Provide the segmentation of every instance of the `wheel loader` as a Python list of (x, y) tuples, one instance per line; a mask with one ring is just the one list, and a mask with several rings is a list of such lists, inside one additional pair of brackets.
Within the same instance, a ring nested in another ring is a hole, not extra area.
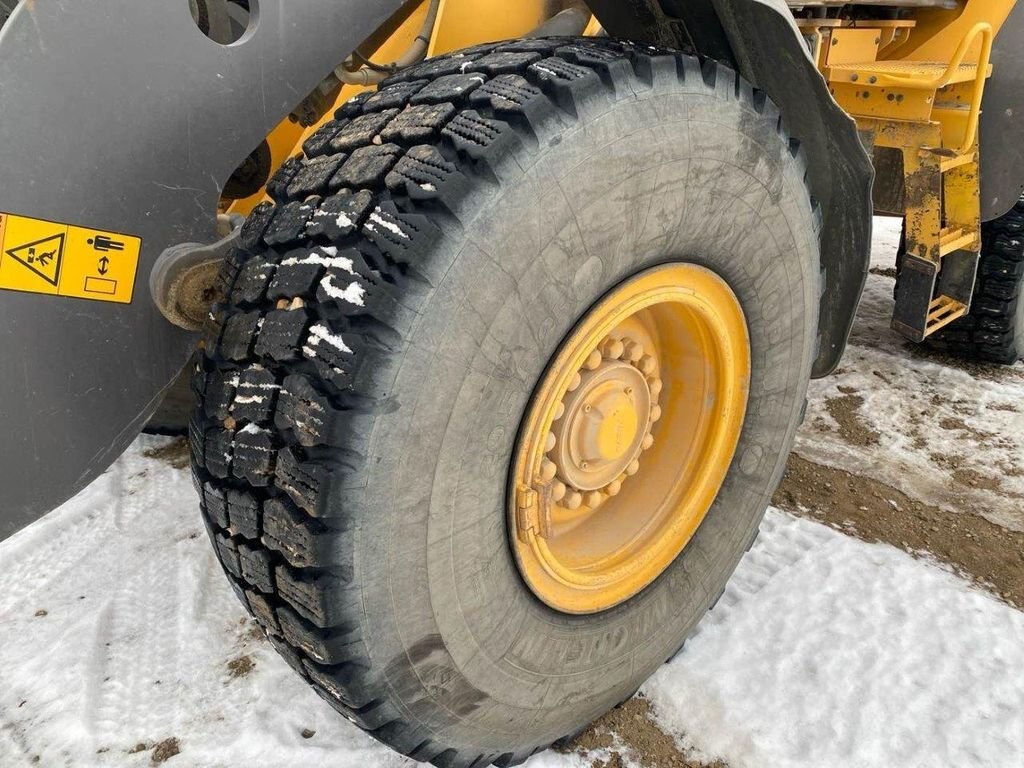
[(1024, 13), (1010, 0), (604, 0), (556, 3), (545, 0), (101, 0), (2, 0), (0, 38), (0, 392), (4, 405), (2, 538), (71, 497), (104, 471), (143, 429), (183, 371), (189, 380), (187, 431), (201, 516), (231, 586), (286, 661), (343, 716), (402, 754), (440, 766), (513, 765), (578, 730), (628, 697), (683, 645), (752, 543), (804, 413), (807, 384), (839, 364), (867, 273), (873, 213), (904, 218), (892, 326), (910, 340), (993, 363), (1014, 363), (1024, 350), (1024, 164), (1017, 117), (1024, 108)]

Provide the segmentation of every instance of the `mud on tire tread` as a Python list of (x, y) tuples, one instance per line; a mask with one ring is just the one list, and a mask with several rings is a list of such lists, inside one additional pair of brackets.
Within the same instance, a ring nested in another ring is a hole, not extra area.
[(649, 89), (660, 78), (703, 83), (711, 93), (724, 80), (734, 95), (759, 113), (778, 111), (732, 71), (713, 62), (610, 40), (526, 40), (490, 45), (429, 61), (385, 81), (376, 94), (363, 94), (344, 106), (305, 146), (306, 156), (289, 159), (267, 187), (275, 203), (260, 205), (249, 218), (221, 277), (227, 302), (213, 311), (193, 378), (201, 403), (190, 420), (193, 469), (204, 517), (217, 555), (238, 595), (291, 666), (342, 715), (406, 755), (442, 766), (516, 765), (541, 748), (498, 754), (463, 754), (434, 741), (423, 726), (405, 719), (372, 669), (361, 635), (361, 607), (353, 582), (353, 556), (346, 533), (360, 516), (373, 513), (345, 489), (357, 488), (366, 463), (368, 424), (387, 404), (373, 378), (379, 360), (400, 351), (406, 331), (404, 301), (428, 289), (419, 265), (444, 229), (458, 228), (461, 211), (474, 209), (473, 192), (500, 184), (494, 168), (507, 153), (533, 151), (561, 127), (582, 119), (592, 99), (614, 99), (618, 91)]

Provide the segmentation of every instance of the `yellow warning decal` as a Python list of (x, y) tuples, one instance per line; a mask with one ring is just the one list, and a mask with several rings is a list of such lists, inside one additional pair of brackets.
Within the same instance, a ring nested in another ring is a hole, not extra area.
[(137, 237), (106, 231), (15, 215), (0, 213), (0, 289), (127, 304), (132, 300), (142, 241)]

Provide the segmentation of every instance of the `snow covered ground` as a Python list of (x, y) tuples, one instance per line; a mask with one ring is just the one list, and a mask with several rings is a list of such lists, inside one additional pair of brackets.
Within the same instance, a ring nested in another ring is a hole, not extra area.
[(893, 267), (901, 229), (900, 219), (875, 218), (873, 264), (875, 274), (870, 275), (846, 353), (835, 375), (811, 383), (809, 410), (795, 450), (806, 458), (880, 480), (922, 501), (954, 511), (970, 509), (1011, 530), (1024, 531), (1024, 374), (1024, 363), (1008, 368), (974, 365), (931, 352), (906, 341), (889, 327), (894, 279), (876, 272)]
[[(167, 766), (352, 767), (410, 765), (344, 721), (299, 680), (254, 629), (220, 573), (199, 520), (191, 482), (166, 439), (142, 437), (107, 473), (60, 509), (0, 545), (0, 766), (144, 766), (162, 758)], [(886, 544), (868, 544), (821, 525), (774, 509), (720, 602), (680, 654), (644, 687), (660, 728), (699, 758), (724, 760), (731, 768), (973, 767), (1014, 768), (1024, 762), (1024, 614), (927, 559), (914, 558)], [(811, 407), (796, 450), (809, 459), (874, 477), (935, 505), (982, 514), (1008, 529), (1024, 530), (1020, 501), (1024, 480), (1012, 472), (1024, 454), (1023, 402), (1024, 374), (1021, 367), (979, 378), (909, 350), (886, 328), (891, 278), (873, 274), (853, 342), (838, 377), (813, 384)], [(608, 755), (546, 753), (531, 759), (530, 768), (586, 767)], [(876, 242), (880, 266), (891, 266), (894, 229), (881, 221)], [(641, 762), (621, 733), (625, 762)], [(936, 438), (954, 461), (932, 455)]]

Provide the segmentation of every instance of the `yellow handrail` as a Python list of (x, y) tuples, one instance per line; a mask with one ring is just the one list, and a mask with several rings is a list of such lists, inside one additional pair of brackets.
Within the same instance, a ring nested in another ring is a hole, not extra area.
[(966, 48), (978, 34), (982, 35), (982, 50), (979, 58), (977, 74), (964, 139), (958, 151), (962, 154), (970, 150), (975, 142), (980, 116), (983, 95), (988, 72), (994, 36), (992, 25), (983, 22), (975, 25), (968, 34), (958, 51), (963, 48), (966, 52)]
[(959, 45), (944, 72), (931, 80), (923, 80), (916, 78), (883, 73), (879, 73), (877, 85), (885, 85), (904, 86), (919, 89), (937, 89), (948, 85), (952, 80), (958, 68), (962, 65), (968, 51), (979, 35), (983, 36), (981, 55), (978, 64), (978, 78), (983, 82), (987, 74), (994, 36), (993, 29), (989, 22), (979, 22), (970, 29)]

